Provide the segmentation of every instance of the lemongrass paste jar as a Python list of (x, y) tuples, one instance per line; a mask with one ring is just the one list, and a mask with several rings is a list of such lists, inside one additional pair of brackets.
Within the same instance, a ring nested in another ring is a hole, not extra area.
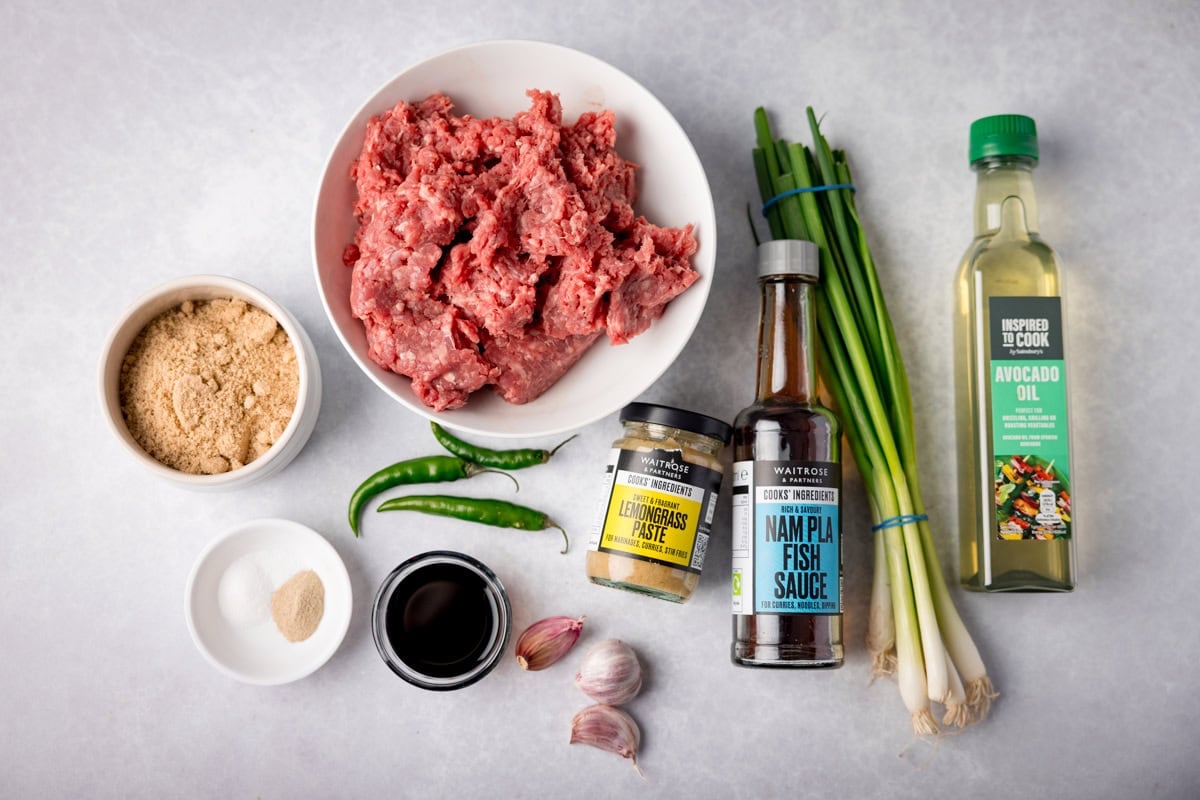
[(622, 410), (623, 436), (614, 442), (605, 471), (605, 487), (597, 522), (591, 530), (586, 566), (588, 577), (592, 583), (628, 590), (675, 602), (686, 602), (699, 582), (723, 475), (719, 454), (730, 438), (731, 426), (719, 419), (667, 406), (645, 403), (631, 403)]

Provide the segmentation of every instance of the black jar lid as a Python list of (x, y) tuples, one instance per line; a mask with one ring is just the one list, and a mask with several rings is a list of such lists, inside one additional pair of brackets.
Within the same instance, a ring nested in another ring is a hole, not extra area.
[(669, 406), (639, 402), (634, 402), (625, 406), (620, 413), (620, 421), (625, 422), (642, 422), (672, 427), (720, 440), (722, 444), (728, 444), (732, 431), (732, 426), (724, 421), (705, 415)]

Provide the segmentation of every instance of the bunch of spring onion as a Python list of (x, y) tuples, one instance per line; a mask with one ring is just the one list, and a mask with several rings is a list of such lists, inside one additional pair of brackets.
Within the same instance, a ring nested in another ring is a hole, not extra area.
[(938, 730), (929, 701), (945, 706), (944, 724), (962, 727), (985, 718), (996, 694), (978, 652), (950, 597), (933, 542), (918, 481), (912, 404), (907, 375), (850, 187), (797, 193), (769, 202), (795, 189), (852, 184), (844, 152), (830, 150), (811, 107), (806, 110), (814, 148), (774, 139), (764, 109), (755, 111), (757, 142), (753, 159), (772, 238), (810, 239), (820, 247), (821, 271), (816, 297), (820, 371), (842, 421), (847, 441), (864, 481), (874, 524), (891, 520), (893, 524), (875, 532), (875, 567), (867, 641), (875, 675), (895, 673), (916, 735), (932, 735)]

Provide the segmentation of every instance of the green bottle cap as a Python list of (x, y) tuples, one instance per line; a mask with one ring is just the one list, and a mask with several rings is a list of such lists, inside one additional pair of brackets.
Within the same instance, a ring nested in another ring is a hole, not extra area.
[(987, 157), (1006, 156), (1026, 156), (1037, 160), (1039, 155), (1035, 120), (1027, 116), (1012, 114), (984, 117), (973, 122), (970, 127), (969, 150), (969, 159), (972, 164)]

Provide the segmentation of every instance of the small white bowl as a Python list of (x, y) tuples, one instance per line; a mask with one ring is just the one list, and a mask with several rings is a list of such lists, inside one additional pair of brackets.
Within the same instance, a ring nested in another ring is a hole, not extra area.
[[(335, 332), (357, 364), (382, 390), (409, 409), (439, 423), (467, 432), (497, 437), (551, 436), (574, 430), (617, 411), (650, 387), (673, 363), (687, 343), (702, 314), (714, 279), (717, 239), (715, 211), (704, 168), (685, 131), (660, 100), (630, 76), (596, 57), (558, 45), (528, 41), (491, 41), (459, 47), (409, 67), (368, 98), (347, 124), (328, 158), (316, 198), (313, 233), (314, 268), (321, 297)], [(515, 406), (490, 390), (477, 391), (461, 409), (436, 412), (424, 405), (411, 388), (411, 380), (383, 368), (370, 359), (363, 323), (352, 315), (349, 302), (352, 271), (341, 261), (345, 247), (353, 242), (358, 225), (353, 212), (357, 194), (349, 169), (362, 150), (367, 120), (403, 101), (419, 101), (439, 90), (450, 97), (458, 114), (510, 117), (530, 106), (525, 92), (533, 87), (560, 94), (564, 122), (573, 123), (582, 112), (609, 109), (616, 115), (617, 151), (637, 166), (638, 197), (634, 209), (654, 223), (667, 226), (694, 224), (699, 249), (691, 261), (701, 278), (669, 304), (661, 318), (625, 345), (611, 346), (604, 336), (549, 390), (529, 403)]]
[[(126, 450), (155, 474), (196, 490), (212, 490), (241, 488), (275, 474), (295, 458), (309, 438), (315, 426), (321, 404), (322, 388), (320, 369), (315, 348), (299, 322), (284, 308), (255, 287), (230, 277), (213, 275), (199, 275), (180, 278), (153, 289), (134, 302), (115, 325), (105, 343), (99, 369), (99, 394), (106, 421)], [(299, 381), (296, 406), (282, 435), (266, 453), (243, 467), (224, 473), (209, 475), (189, 474), (162, 464), (138, 445), (127, 428), (120, 407), (120, 376), (123, 359), (140, 331), (158, 315), (188, 300), (198, 301), (233, 297), (240, 299), (272, 315), (288, 335), (296, 355)]]
[[(258, 685), (279, 685), (306, 677), (327, 662), (338, 649), (348, 629), (352, 610), (352, 588), (343, 560), (325, 538), (308, 527), (289, 520), (268, 518), (243, 523), (219, 536), (204, 549), (190, 572), (185, 593), (185, 614), (190, 635), (200, 652), (217, 670), (241, 682)], [(324, 587), (324, 613), (316, 630), (308, 639), (289, 643), (269, 618), (250, 626), (238, 626), (227, 620), (220, 607), (219, 588), (224, 572), (242, 557), (253, 555), (263, 564), (274, 589), (298, 571), (310, 569), (317, 573)]]

